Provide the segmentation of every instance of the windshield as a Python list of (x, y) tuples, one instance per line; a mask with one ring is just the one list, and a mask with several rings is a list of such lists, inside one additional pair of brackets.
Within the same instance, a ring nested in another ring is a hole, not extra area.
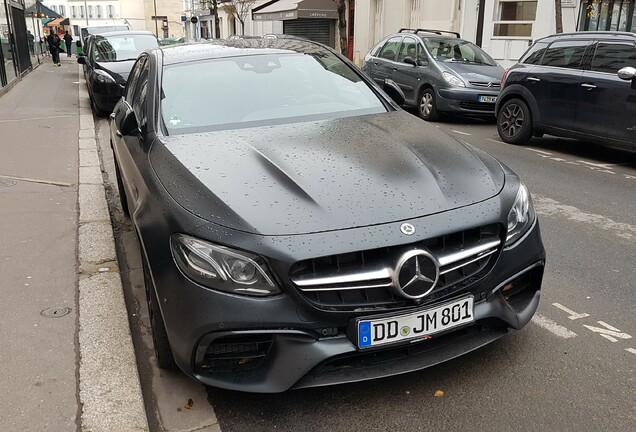
[(368, 85), (348, 66), (331, 53), (325, 50), (305, 54), (281, 54), (244, 56), (184, 63), (165, 67), (163, 75), (161, 108), (164, 122), (169, 133), (174, 134), (278, 124), (386, 112), (384, 104)]
[(423, 40), (429, 52), (436, 60), (446, 62), (460, 62), (481, 65), (496, 66), (497, 64), (494, 60), (479, 47), (467, 41), (461, 40), (445, 39), (438, 39), (431, 38)]
[(96, 35), (94, 41), (93, 57), (95, 61), (102, 62), (113, 62), (131, 60), (135, 60), (141, 52), (147, 49), (153, 48), (158, 46), (158, 41), (153, 35), (124, 35), (110, 36)]

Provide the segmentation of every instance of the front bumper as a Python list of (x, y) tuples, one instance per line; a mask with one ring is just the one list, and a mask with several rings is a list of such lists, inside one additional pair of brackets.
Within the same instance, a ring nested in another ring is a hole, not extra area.
[[(437, 335), (430, 340), (387, 348), (358, 351), (351, 325), (357, 316), (370, 316), (370, 311), (356, 312), (326, 311), (315, 309), (282, 283), (285, 293), (269, 298), (253, 298), (214, 291), (200, 286), (186, 278), (178, 269), (172, 260), (150, 266), (176, 362), (183, 371), (207, 385), (235, 390), (254, 392), (280, 392), (293, 388), (327, 385), (376, 378), (419, 370), (451, 359), (476, 349), (504, 335), (509, 328), (519, 329), (528, 323), (538, 307), (545, 255), (537, 221), (530, 231), (514, 246), (502, 250), (495, 265), (485, 277), (450, 297), (460, 297), (469, 293), (475, 297), (475, 323)], [(409, 307), (409, 311), (428, 309), (429, 305)], [(515, 293), (511, 297), (504, 290)], [(387, 310), (376, 313), (388, 314)]]
[(94, 102), (98, 109), (109, 112), (112, 112), (116, 104), (123, 95), (125, 84), (115, 83), (102, 83), (95, 80), (92, 84), (92, 95)]
[(495, 97), (499, 97), (499, 89), (494, 90), (485, 87), (483, 88), (465, 87), (463, 88), (457, 87), (451, 88), (442, 88), (437, 90), (437, 109), (442, 112), (459, 113), (474, 115), (494, 115), (496, 103), (479, 102), (479, 96)]

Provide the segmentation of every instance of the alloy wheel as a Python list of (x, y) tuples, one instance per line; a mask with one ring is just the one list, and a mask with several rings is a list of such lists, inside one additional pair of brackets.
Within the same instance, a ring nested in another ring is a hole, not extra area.
[(425, 92), (422, 97), (421, 101), (420, 102), (420, 111), (423, 115), (424, 117), (428, 117), (431, 113), (433, 109), (433, 97), (430, 93), (426, 92)]
[(518, 135), (522, 129), (524, 121), (524, 111), (519, 105), (515, 104), (510, 104), (506, 106), (501, 115), (500, 129), (508, 137), (512, 138)]

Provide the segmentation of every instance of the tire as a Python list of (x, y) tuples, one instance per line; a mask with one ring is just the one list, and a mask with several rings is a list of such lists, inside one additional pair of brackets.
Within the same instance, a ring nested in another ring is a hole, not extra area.
[(497, 130), (502, 140), (507, 143), (519, 145), (527, 144), (531, 139), (533, 135), (532, 119), (532, 115), (528, 106), (523, 100), (515, 98), (505, 102), (501, 108), (497, 117)]
[(155, 355), (159, 368), (166, 370), (173, 371), (178, 370), (171, 347), (170, 346), (165, 326), (159, 307), (159, 303), (151, 280), (147, 263), (142, 251), (142, 261), (145, 287), (154, 348)]
[(120, 171), (117, 160), (115, 158), (115, 168), (116, 178), (119, 195), (120, 202), (123, 212), (125, 216), (130, 217), (130, 213), (126, 194), (123, 185), (123, 181), (121, 177)]
[(421, 118), (427, 121), (435, 121), (439, 119), (439, 113), (436, 106), (436, 99), (434, 90), (431, 88), (425, 88), (422, 92), (418, 100), (418, 113)]

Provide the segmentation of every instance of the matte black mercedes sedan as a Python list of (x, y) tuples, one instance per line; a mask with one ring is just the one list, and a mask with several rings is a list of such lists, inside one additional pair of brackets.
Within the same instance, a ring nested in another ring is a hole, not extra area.
[[(545, 259), (537, 218), (527, 189), (510, 169), (471, 145), (456, 140), (408, 114), (344, 58), (318, 43), (291, 39), (235, 40), (157, 48), (143, 53), (134, 65), (125, 93), (112, 114), (111, 133), (123, 208), (131, 217), (140, 240), (155, 351), (161, 368), (178, 368), (207, 385), (252, 392), (274, 392), (383, 377), (425, 368), (467, 353), (527, 324), (538, 306)], [(404, 101), (398, 86), (386, 81), (385, 88), (400, 104)]]

